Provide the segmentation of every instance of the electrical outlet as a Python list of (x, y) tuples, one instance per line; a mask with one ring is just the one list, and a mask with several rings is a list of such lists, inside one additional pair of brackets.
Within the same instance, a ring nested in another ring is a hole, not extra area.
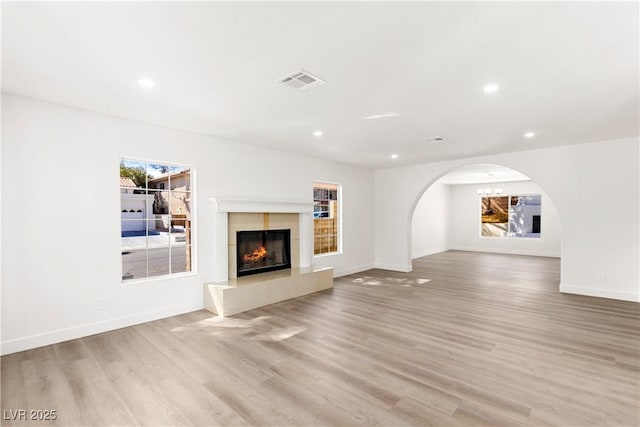
[(106, 298), (104, 297), (102, 297), (98, 299), (98, 304), (97, 308), (98, 310), (102, 310), (105, 308), (106, 304)]
[(606, 272), (599, 271), (597, 274), (597, 281), (600, 282), (606, 282)]

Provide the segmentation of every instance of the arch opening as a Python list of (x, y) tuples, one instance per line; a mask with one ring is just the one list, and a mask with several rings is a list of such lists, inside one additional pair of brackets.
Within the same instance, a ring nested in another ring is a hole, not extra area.
[[(517, 170), (501, 165), (477, 163), (454, 167), (441, 173), (421, 188), (415, 197), (409, 211), (407, 244), (410, 264), (417, 258), (451, 250), (456, 250), (552, 257), (562, 258), (562, 230), (560, 217), (550, 197), (534, 179)], [(499, 224), (488, 223), (492, 216), (484, 215), (499, 210), (503, 214)], [(521, 206), (527, 203), (535, 204), (534, 195), (539, 195), (539, 207)], [(487, 209), (487, 201), (494, 204)], [(486, 230), (499, 230), (492, 234)]]

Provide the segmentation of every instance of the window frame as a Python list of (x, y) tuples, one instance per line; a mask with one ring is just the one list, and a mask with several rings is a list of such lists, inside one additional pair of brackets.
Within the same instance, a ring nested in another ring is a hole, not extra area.
[[(542, 239), (542, 232), (538, 233), (538, 236), (520, 236), (514, 235), (511, 231), (511, 197), (526, 197), (535, 196), (540, 197), (540, 217), (542, 217), (543, 210), (542, 205), (542, 193), (508, 193), (506, 194), (494, 195), (488, 196), (483, 194), (479, 199), (478, 207), (479, 206), (478, 214), (479, 220), (479, 237), (483, 239), (522, 239), (534, 241)], [(508, 209), (507, 213), (508, 217), (506, 234), (502, 236), (487, 236), (483, 235), (482, 219), (483, 205), (483, 198), (498, 198), (500, 197), (506, 197)]]
[[(313, 225), (314, 229), (313, 238), (313, 257), (316, 258), (339, 255), (343, 254), (343, 192), (342, 185), (339, 183), (328, 181), (318, 180), (314, 180), (312, 184), (312, 191), (315, 192), (316, 188), (316, 184), (336, 186), (337, 190), (337, 197), (336, 202), (338, 203), (337, 212), (338, 217), (337, 222), (337, 233), (336, 237), (337, 243), (337, 251), (315, 254), (315, 246), (316, 237), (315, 230), (316, 219), (324, 219), (321, 217), (319, 218), (313, 217)], [(314, 206), (315, 208), (315, 193), (313, 196)]]
[[(197, 214), (196, 191), (197, 185), (196, 172), (193, 166), (194, 165), (170, 161), (153, 160), (148, 158), (141, 158), (122, 155), (119, 159), (119, 166), (124, 162), (137, 162), (146, 165), (145, 171), (150, 164), (181, 168), (188, 168), (190, 177), (190, 190), (186, 191), (177, 190), (177, 192), (188, 193), (189, 199), (191, 219), (190, 226), (190, 270), (172, 273), (127, 279), (123, 279), (124, 271), (122, 256), (123, 256), (122, 237), (123, 228), (122, 217), (120, 220), (120, 233), (121, 237), (120, 242), (121, 253), (120, 258), (120, 267), (121, 271), (120, 275), (121, 285), (132, 285), (191, 276), (197, 275)], [(149, 189), (149, 178), (147, 175), (144, 189), (147, 194), (150, 190), (160, 192), (172, 192), (170, 184), (164, 189)], [(148, 231), (148, 213), (145, 211), (145, 231)], [(171, 225), (171, 216), (174, 215), (170, 212), (161, 216), (167, 216)], [(148, 261), (149, 244), (147, 240), (145, 247)], [(171, 272), (171, 255), (168, 256), (167, 261)], [(119, 211), (123, 211), (121, 195)], [(145, 208), (146, 210), (149, 202), (145, 202)]]

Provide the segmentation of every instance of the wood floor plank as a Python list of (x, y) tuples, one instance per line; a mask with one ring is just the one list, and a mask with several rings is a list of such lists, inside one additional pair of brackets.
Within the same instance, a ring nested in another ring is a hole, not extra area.
[(414, 272), (402, 273), (375, 269), (335, 279), (334, 288), (222, 319), (202, 310), (119, 330), (2, 357), (1, 409), (57, 409), (59, 418), (53, 423), (3, 420), (3, 425), (20, 426), (34, 425), (275, 426), (537, 426), (640, 426), (640, 304), (558, 293), (560, 260), (552, 258), (451, 251), (414, 260)]
[[(73, 386), (64, 372), (67, 364), (57, 360), (53, 345), (28, 352), (34, 356), (26, 358), (21, 364), (21, 368), (24, 380), (24, 392), (26, 396), (26, 404), (23, 408), (28, 411), (28, 418), (32, 425), (36, 425), (42, 422), (32, 418), (31, 410), (56, 410), (56, 418), (47, 424), (67, 426), (69, 421), (80, 419), (86, 420), (82, 409), (73, 395)], [(53, 406), (51, 402), (59, 396), (67, 396), (68, 398)]]
[[(62, 370), (69, 384), (72, 396), (79, 410), (84, 425), (104, 425), (108, 424), (121, 425), (129, 425), (136, 424), (136, 420), (129, 411), (117, 389), (114, 388), (114, 384), (105, 377), (102, 366), (93, 359), (84, 358), (63, 365)], [(61, 418), (68, 415), (67, 411), (61, 408)]]
[[(2, 404), (3, 425), (9, 426), (18, 425), (18, 421), (13, 422), (13, 417), (17, 416), (19, 410), (28, 408), (25, 382), (21, 365), (23, 363), (25, 352), (8, 355), (2, 357), (1, 370), (2, 385), (0, 388), (0, 397)], [(28, 420), (20, 423), (22, 426), (31, 425)]]

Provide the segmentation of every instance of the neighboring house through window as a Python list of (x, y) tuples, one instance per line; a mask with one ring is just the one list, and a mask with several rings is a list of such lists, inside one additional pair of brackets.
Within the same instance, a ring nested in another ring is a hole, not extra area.
[(339, 184), (320, 182), (314, 182), (313, 194), (314, 198), (314, 254), (317, 255), (335, 253), (341, 251), (341, 223), (340, 214), (341, 192)]
[(541, 194), (534, 194), (532, 195), (512, 195), (504, 196), (482, 197), (480, 203), (481, 237), (487, 237), (510, 238), (541, 238)]
[(188, 166), (165, 163), (157, 163), (123, 158), (120, 164), (122, 281), (183, 273), (192, 271), (192, 229), (193, 225), (192, 212), (192, 169)]

